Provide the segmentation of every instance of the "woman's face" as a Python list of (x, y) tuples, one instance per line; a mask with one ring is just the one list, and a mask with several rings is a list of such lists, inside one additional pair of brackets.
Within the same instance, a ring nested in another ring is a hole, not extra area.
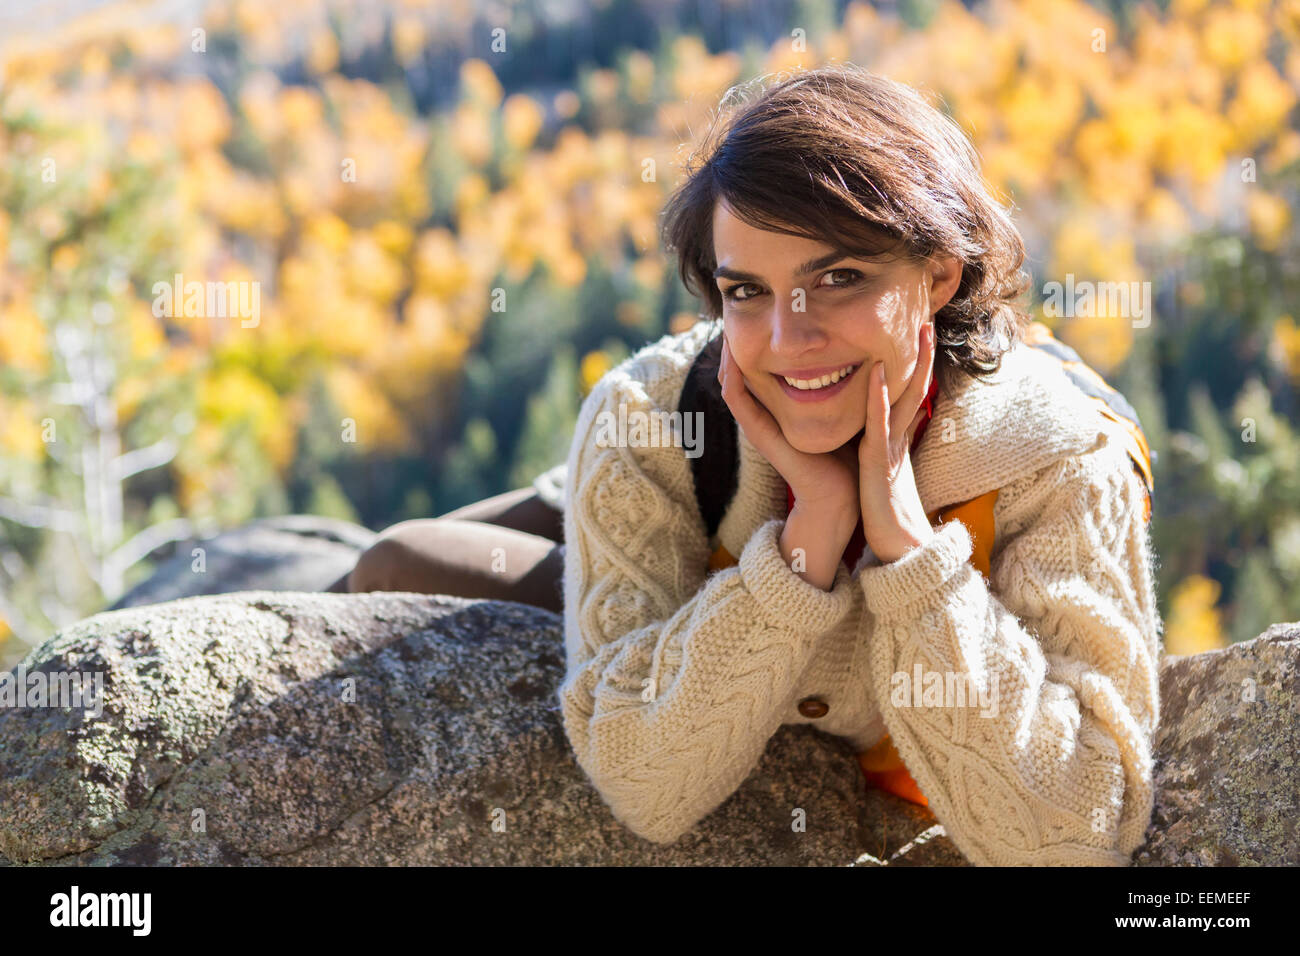
[[(865, 425), (868, 376), (874, 362), (883, 361), (890, 405), (899, 400), (917, 366), (920, 325), (948, 302), (960, 282), (960, 265), (954, 258), (914, 262), (902, 258), (877, 261), (840, 256), (829, 244), (754, 228), (736, 217), (724, 202), (717, 203), (713, 218), (716, 282), (723, 299), (724, 328), (731, 353), (756, 399), (774, 416), (789, 443), (798, 451), (817, 453), (833, 451), (855, 437)], [(849, 376), (826, 388), (806, 390), (788, 384), (781, 373), (807, 381), (854, 365)]]

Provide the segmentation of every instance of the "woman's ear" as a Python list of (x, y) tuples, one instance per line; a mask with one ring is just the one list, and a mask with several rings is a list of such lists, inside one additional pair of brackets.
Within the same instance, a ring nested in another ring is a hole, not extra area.
[(927, 262), (930, 289), (929, 302), (929, 311), (932, 316), (949, 302), (959, 287), (963, 270), (963, 264), (960, 259), (949, 255), (931, 257)]

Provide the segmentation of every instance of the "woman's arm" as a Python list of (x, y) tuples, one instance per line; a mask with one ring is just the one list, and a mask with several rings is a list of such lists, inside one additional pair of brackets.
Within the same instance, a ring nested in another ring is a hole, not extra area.
[[(888, 565), (861, 568), (860, 581), (874, 621), (870, 659), (871, 678), (887, 728), (903, 760), (957, 847), (980, 865), (1066, 864), (1125, 865), (1141, 842), (1152, 812), (1152, 739), (1158, 719), (1158, 663), (1161, 625), (1155, 603), (1150, 545), (1143, 517), (1144, 488), (1122, 449), (1112, 442), (1081, 456), (1066, 459), (1003, 491), (1002, 520), (1019, 529), (993, 559), (991, 585), (969, 563), (973, 540), (958, 520), (943, 525), (928, 542)], [(987, 706), (956, 707), (951, 696), (939, 706), (912, 691), (919, 671), (923, 683), (951, 677), (988, 694)]]
[(652, 399), (639, 379), (673, 378), (642, 367), (635, 379), (613, 372), (600, 381), (583, 405), (570, 452), (565, 537), (564, 610), (567, 674), (559, 692), (565, 730), (579, 762), (619, 821), (645, 839), (666, 844), (678, 838), (729, 797), (754, 768), (778, 726), (819, 636), (834, 627), (856, 606), (861, 611), (861, 593), (841, 563), (829, 592), (803, 579), (784, 561), (778, 543), (785, 522), (772, 518), (756, 529), (734, 565), (708, 576), (709, 547), (694, 498), (690, 464), (680, 447), (598, 447), (597, 415), (656, 411), (676, 398), (669, 394)]

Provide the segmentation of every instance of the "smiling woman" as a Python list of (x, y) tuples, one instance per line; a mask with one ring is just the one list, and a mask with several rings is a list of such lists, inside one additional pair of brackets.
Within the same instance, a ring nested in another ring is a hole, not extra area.
[[(1151, 742), (1159, 712), (1156, 673), (1160, 641), (1143, 477), (1135, 470), (1125, 430), (1077, 387), (1056, 358), (1026, 341), (1024, 248), (1005, 210), (986, 190), (974, 149), (957, 126), (909, 88), (854, 67), (830, 67), (796, 74), (721, 112), (664, 212), (663, 235), (687, 287), (703, 300), (703, 322), (646, 346), (603, 376), (584, 402), (564, 469), (564, 623), (568, 671), (559, 693), (564, 725), (578, 760), (617, 818), (648, 840), (673, 842), (729, 797), (756, 766), (772, 734), (783, 724), (811, 724), (854, 745), (868, 781), (930, 808), (966, 857), (979, 864), (1125, 864), (1152, 814)], [(704, 459), (688, 459), (676, 443), (599, 443), (597, 422), (612, 414), (657, 414), (690, 406), (704, 408)], [(900, 675), (924, 681), (925, 693), (896, 695)], [(931, 694), (931, 684), (970, 693)]]
[[(735, 95), (687, 161), (687, 177), (666, 206), (662, 229), (665, 245), (676, 252), (685, 287), (702, 298), (704, 316), (717, 319), (756, 297), (782, 295), (791, 312), (804, 312), (809, 298), (821, 297), (830, 305), (870, 290), (883, 273), (901, 264), (913, 279), (929, 257), (949, 257), (962, 263), (954, 286), (934, 309), (942, 367), (950, 365), (978, 376), (996, 369), (999, 357), (1028, 318), (1018, 301), (1029, 286), (1023, 241), (1003, 206), (987, 191), (973, 145), (959, 128), (912, 89), (858, 69), (830, 67), (801, 74), (764, 91), (761, 79), (733, 91)], [(890, 394), (905, 370), (889, 368)], [(768, 265), (772, 254), (808, 254)], [(744, 102), (751, 92), (761, 93), (752, 103)], [(808, 241), (787, 244), (790, 236)]]
[[(851, 743), (868, 783), (930, 808), (968, 859), (979, 864), (1126, 864), (1152, 815), (1152, 739), (1159, 714), (1156, 673), (1161, 646), (1148, 527), (1150, 482), (1143, 439), (1112, 391), (1016, 304), (1027, 284), (1022, 243), (1003, 207), (986, 192), (974, 150), (956, 125), (905, 86), (849, 66), (802, 72), (721, 113), (664, 212), (663, 238), (705, 311), (694, 327), (645, 346), (600, 378), (582, 404), (566, 462), (522, 488), (445, 515), (390, 527), (335, 589), (425, 591), (522, 601), (562, 611), (568, 671), (558, 693), (565, 732), (582, 767), (617, 819), (649, 841), (674, 842), (729, 797), (757, 765), (772, 735), (784, 724), (808, 724)], [(790, 808), (774, 808), (774, 826), (788, 825)]]

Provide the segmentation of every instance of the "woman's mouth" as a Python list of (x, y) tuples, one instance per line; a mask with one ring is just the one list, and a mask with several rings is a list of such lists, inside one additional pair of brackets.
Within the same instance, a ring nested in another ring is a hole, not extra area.
[[(814, 402), (823, 401), (833, 397), (843, 390), (863, 363), (857, 363), (830, 375), (826, 375), (814, 380), (803, 380), (793, 377), (789, 378), (773, 373), (773, 377), (788, 397), (797, 402)], [(831, 381), (836, 375), (840, 377), (835, 381)]]

